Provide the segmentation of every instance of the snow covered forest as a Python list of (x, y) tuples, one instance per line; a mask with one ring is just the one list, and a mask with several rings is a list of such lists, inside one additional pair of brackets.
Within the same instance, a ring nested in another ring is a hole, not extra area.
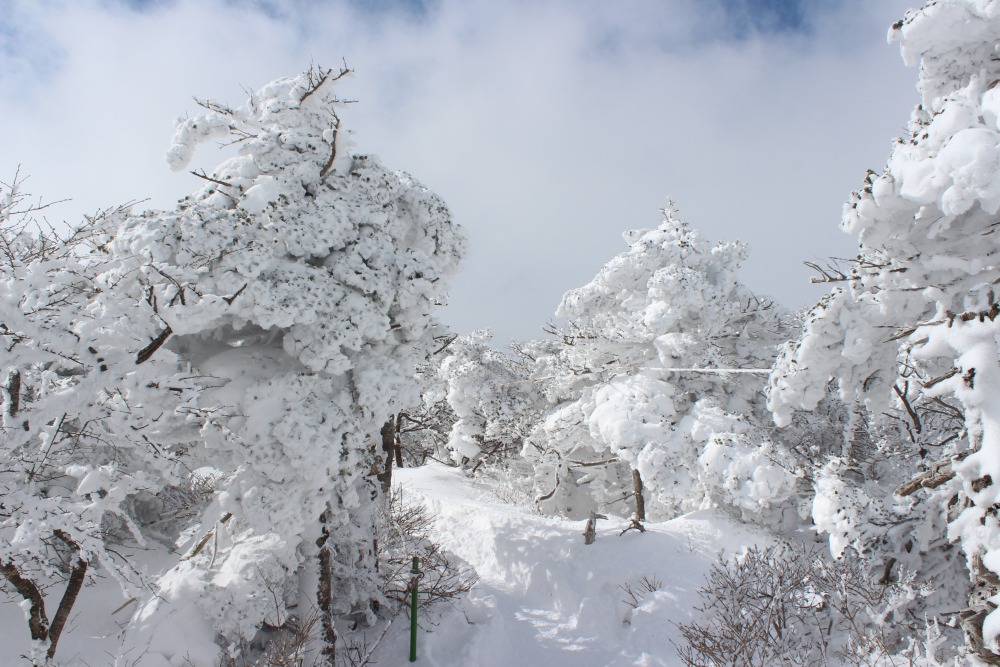
[[(418, 585), (418, 665), (891, 666), (1000, 665), (1000, 86), (1000, 0), (929, 0), (888, 29), (916, 76), (921, 99), (880, 172), (869, 171), (844, 206), (840, 227), (858, 240), (855, 257), (809, 263), (828, 295), (797, 312), (741, 283), (740, 268), (750, 252), (740, 241), (709, 242), (669, 199), (656, 227), (629, 229), (590, 282), (566, 293), (539, 338), (499, 348), (488, 331), (452, 332), (436, 318), (468, 252), (466, 236), (444, 201), (417, 180), (353, 146), (338, 92), (351, 69), (315, 67), (252, 91), (241, 105), (199, 99), (200, 114), (179, 120), (166, 158), (171, 170), (189, 170), (198, 188), (168, 211), (115, 205), (65, 229), (45, 222), (49, 209), (16, 173), (0, 187), (0, 413), (0, 664), (179, 667), (407, 665), (411, 592)], [(212, 170), (190, 168), (196, 149), (218, 141), (228, 150)]]

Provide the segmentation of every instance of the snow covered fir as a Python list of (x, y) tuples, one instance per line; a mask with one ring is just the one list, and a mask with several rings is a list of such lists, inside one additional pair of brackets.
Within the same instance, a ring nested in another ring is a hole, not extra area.
[[(438, 667), (905, 666), (1000, 665), (1000, 0), (930, 0), (889, 27), (888, 38), (917, 71), (920, 100), (881, 171), (869, 171), (843, 207), (841, 228), (857, 242), (851, 259), (810, 262), (827, 295), (798, 311), (750, 289), (739, 273), (751, 252), (742, 241), (709, 242), (669, 199), (652, 227), (637, 219), (590, 281), (565, 293), (539, 338), (503, 345), (487, 330), (453, 332), (438, 317), (473, 248), (456, 215), (421, 181), (357, 147), (345, 122), (347, 66), (318, 67), (262, 85), (237, 105), (200, 98), (199, 113), (178, 119), (166, 159), (172, 170), (190, 172), (197, 189), (168, 209), (131, 204), (101, 210), (66, 228), (48, 223), (49, 208), (19, 172), (0, 185), (0, 575), (0, 665), (182, 667), (425, 665)], [(192, 167), (199, 146), (225, 144), (215, 168)]]

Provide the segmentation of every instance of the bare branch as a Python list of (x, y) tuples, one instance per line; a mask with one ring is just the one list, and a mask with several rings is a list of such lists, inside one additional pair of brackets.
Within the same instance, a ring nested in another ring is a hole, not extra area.
[(208, 176), (203, 169), (199, 172), (192, 169), (189, 173), (193, 175), (204, 180), (226, 187), (236, 187), (231, 183), (216, 179)]
[(167, 325), (164, 330), (137, 354), (136, 361), (137, 365), (141, 364), (148, 360), (166, 341), (173, 332), (171, 327)]

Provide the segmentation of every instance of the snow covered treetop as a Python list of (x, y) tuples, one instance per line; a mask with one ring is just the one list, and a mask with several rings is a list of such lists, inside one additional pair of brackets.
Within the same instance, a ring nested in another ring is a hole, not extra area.
[(630, 248), (606, 263), (590, 283), (566, 293), (556, 313), (580, 326), (589, 326), (599, 335), (611, 341), (649, 342), (667, 333), (703, 333), (708, 337), (731, 318), (725, 316), (730, 309), (739, 309), (742, 296), (734, 293), (743, 289), (734, 276), (748, 253), (739, 241), (712, 246), (677, 216), (672, 205), (663, 211), (664, 220), (657, 228), (633, 230), (622, 234)]
[(341, 131), (341, 121), (336, 110), (346, 104), (333, 93), (333, 83), (350, 75), (351, 70), (343, 69), (338, 73), (315, 67), (297, 76), (273, 81), (251, 95), (245, 106), (234, 108), (211, 101), (198, 101), (207, 112), (179, 122), (170, 148), (167, 153), (168, 164), (176, 171), (188, 166), (198, 145), (213, 139), (231, 137), (234, 143), (243, 142), (239, 158), (226, 162), (218, 174), (227, 180), (238, 179), (233, 185), (245, 185), (261, 174), (292, 176), (286, 170), (292, 165), (296, 165), (295, 175), (301, 178), (301, 184), (314, 184), (331, 171), (338, 170), (342, 173), (350, 166), (350, 150)]
[(997, 47), (1000, 31), (1000, 3), (983, 0), (932, 1), (910, 13), (890, 30), (890, 40), (899, 43), (906, 62), (921, 64), (919, 86), (924, 102), (913, 111), (906, 138), (897, 139), (884, 171), (871, 172), (843, 208), (842, 229), (859, 237), (859, 249), (840, 287), (810, 313), (803, 338), (784, 353), (772, 378), (772, 405), (779, 423), (787, 422), (791, 409), (815, 407), (827, 378), (837, 378), (846, 400), (863, 399), (876, 412), (890, 399), (899, 347), (925, 339), (926, 333), (903, 340), (893, 333), (905, 333), (922, 323), (951, 322), (957, 314), (988, 314), (996, 301), (995, 286), (1000, 279), (1000, 250), (996, 242), (996, 215), (1000, 208), (1000, 75)]
[(148, 213), (130, 220), (117, 241), (125, 255), (133, 255), (150, 282), (170, 286), (181, 296), (160, 303), (160, 317), (177, 335), (229, 328), (242, 331), (281, 331), (285, 350), (311, 370), (338, 374), (353, 367), (352, 357), (367, 345), (420, 347), (433, 323), (431, 307), (444, 299), (442, 278), (454, 272), (465, 248), (465, 238), (442, 200), (405, 173), (386, 170), (375, 157), (350, 154), (338, 110), (344, 103), (334, 94), (334, 84), (349, 73), (314, 68), (296, 77), (274, 81), (252, 94), (243, 106), (233, 107), (210, 101), (199, 101), (205, 113), (179, 122), (167, 159), (175, 170), (187, 166), (198, 144), (223, 136), (239, 147), (239, 154), (222, 162), (210, 173), (196, 172), (207, 184), (171, 212)]
[(956, 89), (963, 87), (985, 68), (997, 68), (993, 61), (996, 56), (995, 39), (997, 22), (1000, 17), (1000, 4), (994, 0), (930, 0), (924, 7), (908, 11), (904, 18), (891, 27), (888, 37), (890, 43), (898, 42), (905, 62), (909, 66), (920, 64), (920, 87), (925, 108), (936, 111), (940, 110), (941, 98)]

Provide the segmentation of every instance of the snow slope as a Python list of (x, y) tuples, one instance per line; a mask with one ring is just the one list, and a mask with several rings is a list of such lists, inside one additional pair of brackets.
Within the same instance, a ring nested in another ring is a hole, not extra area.
[[(648, 524), (644, 534), (631, 531), (618, 537), (628, 521), (615, 517), (599, 521), (597, 541), (588, 547), (582, 540), (583, 523), (541, 516), (505, 503), (455, 469), (436, 464), (396, 471), (396, 478), (412, 501), (417, 499), (438, 515), (433, 538), (478, 571), (481, 583), (455, 609), (445, 610), (433, 625), (421, 628), (417, 665), (440, 667), (509, 667), (516, 666), (577, 667), (671, 666), (681, 664), (672, 642), (680, 639), (674, 623), (690, 619), (697, 601), (695, 591), (720, 551), (733, 552), (747, 545), (766, 542), (767, 537), (714, 512), (698, 511), (668, 522)], [(408, 665), (406, 621), (402, 616), (374, 655), (379, 665)], [(660, 579), (659, 590), (647, 594), (636, 609), (622, 601), (628, 597), (621, 585), (637, 586), (643, 577)]]

